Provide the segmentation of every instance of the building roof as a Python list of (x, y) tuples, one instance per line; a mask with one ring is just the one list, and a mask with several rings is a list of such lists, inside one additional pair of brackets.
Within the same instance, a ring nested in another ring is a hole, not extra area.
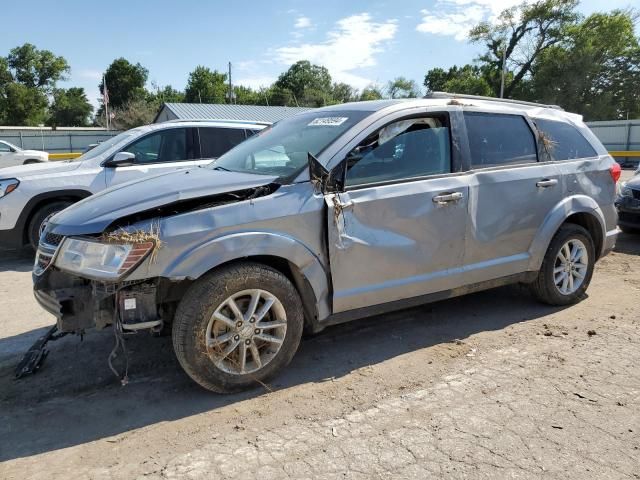
[(179, 119), (209, 119), (254, 121), (274, 123), (280, 120), (294, 115), (298, 113), (310, 110), (310, 108), (296, 107), (270, 106), (237, 105), (219, 104), (166, 103), (165, 103), (153, 122), (156, 122), (164, 110), (167, 109)]

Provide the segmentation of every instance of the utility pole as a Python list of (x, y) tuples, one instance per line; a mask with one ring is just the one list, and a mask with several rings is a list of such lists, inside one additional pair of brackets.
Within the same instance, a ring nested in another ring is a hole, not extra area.
[(228, 70), (229, 90), (228, 96), (229, 100), (229, 104), (235, 104), (234, 99), (232, 81), (232, 65), (230, 61), (228, 64)]
[(501, 81), (500, 94), (500, 98), (504, 98), (505, 79), (506, 61), (506, 45), (503, 46), (502, 58)]

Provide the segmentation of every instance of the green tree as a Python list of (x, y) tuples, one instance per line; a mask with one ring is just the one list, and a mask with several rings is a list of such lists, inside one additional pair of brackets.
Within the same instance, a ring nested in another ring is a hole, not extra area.
[(55, 89), (53, 93), (53, 101), (49, 109), (49, 117), (46, 123), (51, 126), (67, 126), (80, 127), (89, 125), (89, 118), (93, 111), (93, 107), (89, 102), (83, 88), (74, 87), (67, 89)]
[(420, 94), (419, 88), (415, 81), (407, 79), (404, 77), (400, 76), (388, 82), (387, 87), (388, 96), (393, 99), (400, 98), (417, 98)]
[(364, 88), (360, 95), (358, 99), (360, 101), (364, 101), (379, 100), (383, 98), (383, 94), (380, 88), (374, 85), (371, 85), (365, 88)]
[(25, 43), (24, 45), (12, 49), (7, 58), (8, 67), (12, 70), (14, 81), (23, 85), (29, 88), (34, 88), (46, 92), (50, 92), (55, 86), (56, 82), (65, 78), (65, 76), (70, 70), (68, 63), (63, 57), (54, 55), (51, 51), (45, 50), (38, 50), (33, 44)]
[(197, 66), (189, 75), (187, 86), (185, 92), (185, 101), (191, 103), (225, 103), (228, 90), (228, 86), (226, 85), (227, 75), (203, 66)]
[(327, 69), (322, 66), (312, 64), (308, 61), (304, 60), (295, 63), (285, 72), (281, 74), (273, 86), (273, 95), (277, 101), (273, 104), (285, 105), (317, 107), (332, 103), (332, 79)]
[(238, 85), (234, 86), (235, 102), (236, 104), (245, 105), (267, 105), (268, 98), (267, 89), (263, 89), (255, 90), (249, 87)]
[(481, 68), (477, 66), (468, 64), (461, 67), (453, 66), (447, 71), (441, 68), (435, 68), (428, 71), (425, 77), (424, 84), (428, 91), (432, 92), (439, 91), (454, 93), (487, 96), (491, 96), (493, 93), (491, 86), (484, 76)]
[(333, 102), (338, 103), (346, 103), (356, 101), (358, 98), (358, 90), (348, 84), (344, 83), (334, 83), (332, 89), (331, 95)]
[[(135, 100), (143, 99), (147, 94), (145, 87), (148, 77), (148, 70), (139, 63), (134, 65), (124, 58), (118, 58), (111, 63), (104, 75), (107, 85), (110, 108), (116, 109)], [(104, 83), (102, 80), (99, 85), (100, 93), (104, 95)], [(103, 107), (101, 107), (99, 114), (103, 111)]]
[(46, 110), (48, 102), (46, 94), (37, 88), (32, 88), (16, 82), (12, 82), (7, 84), (4, 90), (4, 98), (2, 102), (4, 105), (0, 104), (3, 112), (3, 122), (8, 125), (23, 126), (37, 126), (44, 123), (46, 116)]
[(634, 15), (627, 11), (614, 11), (610, 13), (595, 13), (569, 30), (564, 41), (543, 53), (536, 63), (532, 83), (533, 99), (541, 102), (559, 104), (568, 110), (583, 114), (587, 120), (596, 120), (636, 118), (640, 115), (640, 45), (634, 31)]
[(506, 69), (511, 72), (505, 85), (505, 97), (510, 97), (523, 89), (521, 85), (531, 77), (536, 60), (547, 50), (560, 42), (565, 38), (568, 28), (575, 24), (579, 17), (576, 11), (578, 0), (539, 0), (532, 3), (525, 3), (502, 12), (495, 23), (482, 22), (471, 30), (470, 37), (472, 42), (484, 44), (486, 50), (479, 60), (484, 66), (484, 75), (497, 97), (500, 90), (500, 81), (503, 64), (503, 55), (506, 60)]

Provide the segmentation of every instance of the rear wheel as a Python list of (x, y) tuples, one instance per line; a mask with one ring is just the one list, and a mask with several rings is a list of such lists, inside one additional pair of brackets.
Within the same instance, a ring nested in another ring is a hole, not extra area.
[(37, 250), (40, 237), (50, 219), (56, 214), (60, 212), (72, 204), (71, 202), (65, 201), (57, 201), (42, 207), (34, 214), (29, 223), (27, 233), (30, 246), (35, 250)]
[(303, 310), (300, 298), (295, 288), (283, 274), (267, 266), (253, 263), (241, 263), (213, 272), (199, 280), (187, 291), (176, 312), (172, 329), (174, 350), (181, 366), (192, 379), (205, 388), (218, 393), (226, 393), (245, 389), (262, 384), (274, 376), (290, 362), (298, 347), (303, 329)]
[(593, 241), (588, 231), (579, 225), (565, 224), (558, 231), (549, 245), (541, 268), (536, 279), (531, 285), (534, 295), (542, 302), (553, 305), (567, 305), (576, 303), (583, 298), (591, 280), (595, 263), (595, 250)]

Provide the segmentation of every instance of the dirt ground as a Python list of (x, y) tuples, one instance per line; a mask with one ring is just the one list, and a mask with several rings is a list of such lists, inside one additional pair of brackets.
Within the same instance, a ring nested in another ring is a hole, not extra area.
[(520, 286), (502, 288), (326, 329), (322, 334), (305, 339), (290, 368), (266, 390), (262, 387), (241, 395), (221, 396), (208, 393), (192, 383), (180, 369), (172, 353), (170, 339), (141, 334), (130, 337), (130, 383), (122, 388), (107, 367), (107, 357), (113, 345), (112, 331), (95, 332), (81, 339), (69, 336), (50, 345), (51, 354), (38, 374), (15, 382), (12, 370), (22, 354), (54, 320), (37, 306), (31, 295), (30, 256), (0, 251), (0, 479), (135, 478), (351, 479), (438, 478), (640, 478), (640, 236), (621, 235), (616, 251), (598, 264), (586, 301), (567, 309), (538, 305)]

